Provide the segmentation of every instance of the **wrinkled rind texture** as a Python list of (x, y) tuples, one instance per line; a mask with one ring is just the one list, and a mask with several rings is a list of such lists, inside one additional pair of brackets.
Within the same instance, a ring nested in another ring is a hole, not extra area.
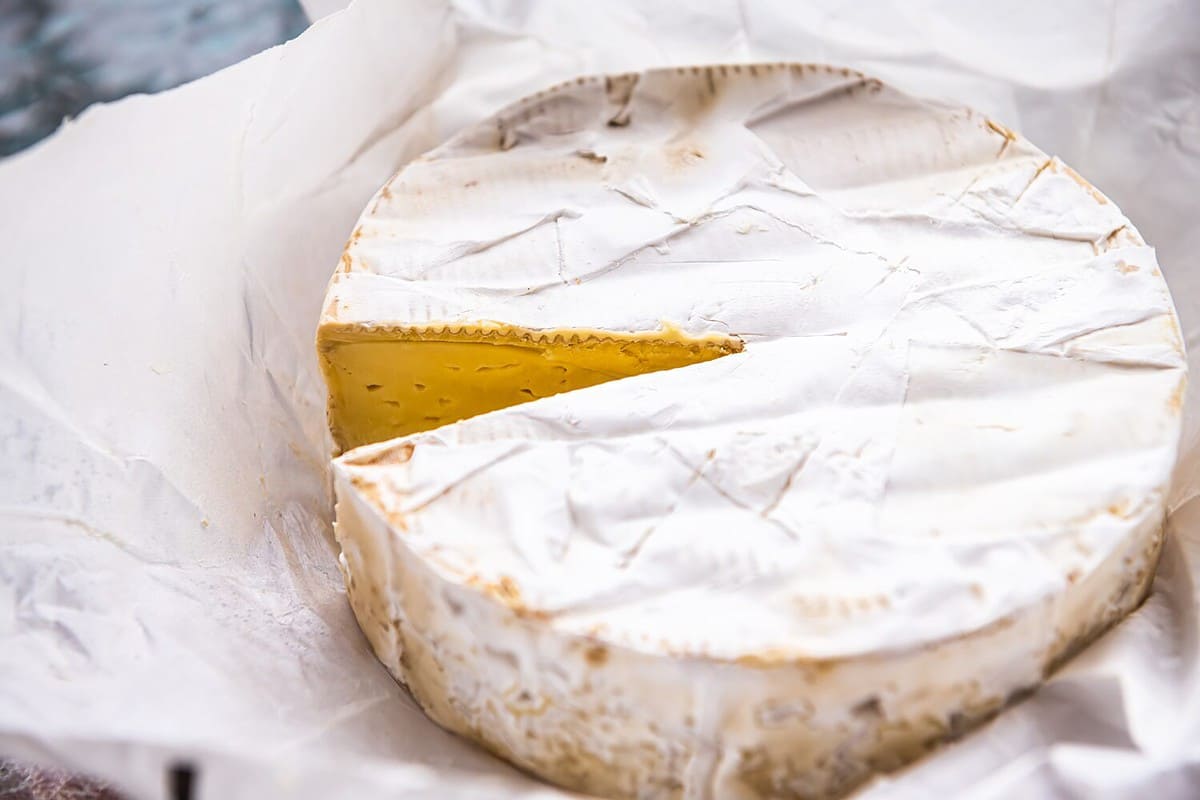
[(1176, 453), (1185, 368), (1174, 308), (1151, 251), (1115, 206), (1081, 178), (1004, 127), (970, 112), (909, 99), (856, 74), (823, 68), (775, 66), (664, 71), (571, 83), (517, 104), (406, 169), (371, 204), (330, 287), (325, 324), (439, 326), (485, 321), (542, 329), (581, 327), (639, 333), (667, 321), (691, 334), (728, 333), (748, 343), (744, 352), (694, 366), (583, 389), (349, 453), (336, 462), (337, 530), (351, 603), (378, 656), (437, 721), (550, 780), (587, 791), (624, 797), (830, 797), (910, 760), (998, 709), (1142, 601), (1160, 550), (1166, 486)]
[(1137, 606), (1148, 589), (1161, 542), (1161, 517), (1146, 519), (1131, 538), (1136, 542), (1101, 565), (1072, 599), (1087, 606), (1071, 639), (1050, 636), (1048, 620), (1061, 617), (1051, 599), (967, 636), (915, 650), (836, 661), (800, 661), (784, 664), (742, 664), (641, 653), (606, 645), (596, 637), (557, 635), (536, 617), (532, 619), (471, 588), (446, 583), (395, 541), (394, 535), (351, 487), (339, 483), (338, 526), (342, 548), (350, 602), (377, 655), (435, 721), (548, 780), (585, 792), (612, 797), (818, 798), (840, 796), (875, 772), (898, 768), (995, 713), (1015, 696), (1040, 682), (1054, 665)]

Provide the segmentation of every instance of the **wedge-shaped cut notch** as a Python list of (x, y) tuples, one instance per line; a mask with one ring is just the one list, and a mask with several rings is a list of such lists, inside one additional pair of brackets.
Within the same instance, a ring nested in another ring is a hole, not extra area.
[(329, 422), (338, 451), (433, 428), (490, 411), (612, 380), (702, 362), (742, 350), (741, 340), (720, 334), (693, 337), (675, 328), (635, 333), (620, 333), (586, 329), (542, 331), (505, 326), (408, 329), (333, 325), (322, 327), (317, 340), (329, 392)]

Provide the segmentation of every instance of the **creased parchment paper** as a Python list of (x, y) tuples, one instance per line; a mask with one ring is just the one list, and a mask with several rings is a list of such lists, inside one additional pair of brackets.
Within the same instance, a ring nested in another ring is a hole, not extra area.
[[(178, 90), (92, 109), (43, 144), (0, 165), (0, 449), (0, 753), (90, 772), (115, 781), (135, 798), (162, 797), (166, 766), (184, 758), (197, 766), (199, 798), (448, 798), (565, 797), (430, 724), (370, 654), (346, 603), (331, 537), (322, 387), (312, 337), (324, 289), (353, 221), (374, 190), (404, 162), (506, 102), (578, 74), (719, 61), (798, 60), (852, 65), (912, 92), (974, 105), (1066, 160), (1117, 201), (1157, 250), (1178, 305), (1195, 369), (1200, 352), (1200, 9), (1194, 0), (1015, 2), (637, 2), (359, 0), (342, 12), (339, 0), (305, 0), (317, 23), (299, 39)], [(1194, 391), (1172, 505), (1171, 535), (1152, 597), (1141, 610), (1064, 669), (1039, 693), (966, 739), (863, 792), (869, 798), (1195, 797), (1200, 791), (1200, 694), (1197, 690), (1197, 579), (1200, 571), (1200, 446)]]

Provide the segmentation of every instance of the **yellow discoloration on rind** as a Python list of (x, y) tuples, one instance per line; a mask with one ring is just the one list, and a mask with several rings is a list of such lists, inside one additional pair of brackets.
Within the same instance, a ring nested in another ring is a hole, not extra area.
[(1110, 202), (1099, 190), (1072, 168), (1060, 162), (1056, 162), (1056, 170), (1069, 177), (1089, 193), (1098, 204), (1105, 205)]
[(1018, 139), (1017, 134), (1007, 127), (988, 119), (985, 125), (992, 131), (1004, 137), (1004, 142), (996, 155), (997, 158), (1003, 156), (1011, 145)]
[(1172, 412), (1177, 414), (1182, 412), (1187, 386), (1187, 380), (1185, 376), (1179, 382), (1176, 388), (1172, 393), (1168, 401), (1168, 405)]

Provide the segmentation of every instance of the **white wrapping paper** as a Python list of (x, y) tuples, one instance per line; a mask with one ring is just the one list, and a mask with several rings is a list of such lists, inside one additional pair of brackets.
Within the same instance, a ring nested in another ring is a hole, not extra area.
[[(1200, 357), (1200, 5), (1191, 0), (1016, 2), (789, 3), (782, 0), (553, 2), (549, 0), (360, 0), (341, 13), (339, 0), (305, 0), (317, 23), (299, 39), (178, 90), (92, 109), (33, 150), (0, 164), (0, 497), (0, 754), (54, 763), (114, 780), (135, 798), (163, 797), (165, 768), (181, 758), (197, 765), (199, 798), (565, 797), (430, 724), (373, 658), (346, 604), (331, 537), (323, 395), (312, 342), (324, 287), (355, 218), (376, 188), (404, 162), (512, 99), (578, 74), (717, 61), (826, 61), (859, 68), (911, 91), (975, 105), (1063, 158), (1109, 194), (1156, 247), (1182, 317), (1194, 368)], [(1195, 586), (1200, 570), (1200, 451), (1194, 391), (1172, 505), (1171, 534), (1153, 595), (1141, 610), (1068, 666), (1036, 695), (957, 744), (864, 790), (869, 798), (1193, 797), (1200, 794), (1200, 627)]]

